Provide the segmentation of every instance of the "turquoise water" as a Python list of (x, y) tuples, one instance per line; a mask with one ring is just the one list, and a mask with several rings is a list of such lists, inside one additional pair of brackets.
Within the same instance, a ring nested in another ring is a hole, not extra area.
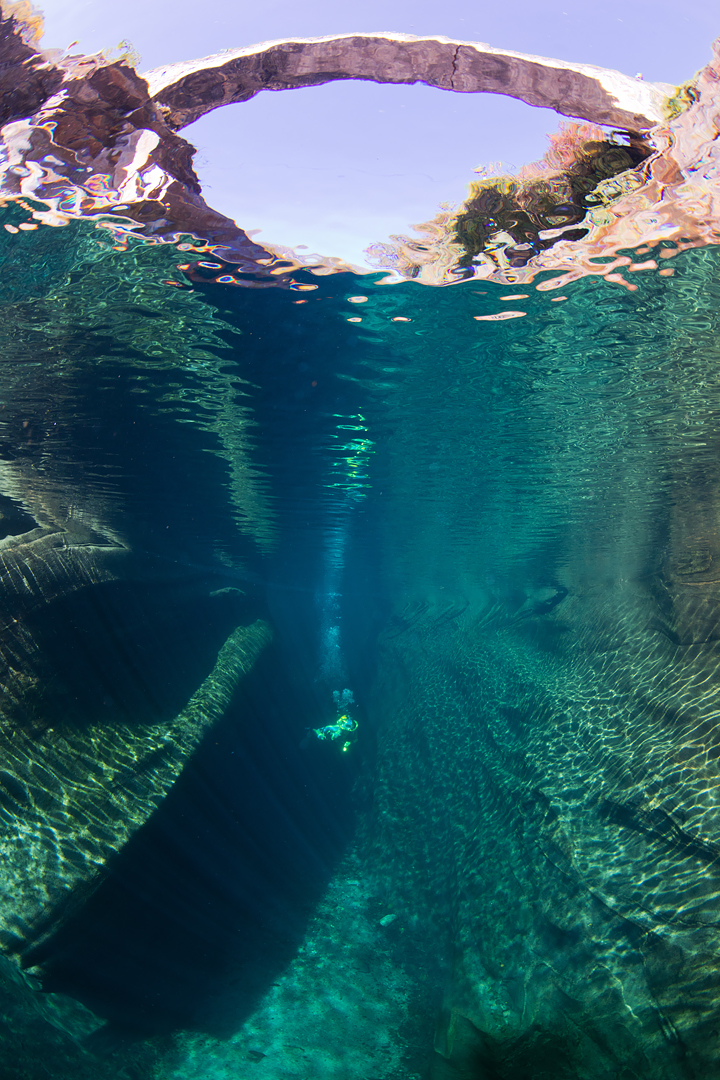
[[(618, 136), (566, 173), (477, 189), (466, 245), (449, 210), (417, 241), (384, 246), (379, 272), (366, 274), (259, 248), (197, 195), (182, 146), (127, 65), (102, 63), (78, 75), (55, 112), (3, 129), (0, 306), (0, 1073), (11, 1080), (209, 1080), (705, 1080), (720, 1075), (718, 743), (720, 617), (720, 259), (713, 201), (717, 174), (712, 66), (654, 140)], [(116, 151), (116, 96), (140, 101), (126, 145), (141, 131), (176, 157), (120, 167)], [(558, 155), (579, 135), (559, 134)]]
[[(632, 294), (592, 278), (574, 283), (566, 300), (471, 281), (443, 290), (378, 283), (379, 275), (295, 276), (313, 289), (253, 290), (178, 276), (175, 249), (138, 243), (119, 253), (84, 224), (5, 240), (3, 375), (2, 446), (7, 597), (3, 651), (6, 715), (1, 792), (7, 1075), (318, 1077), (711, 1076), (715, 1054), (717, 599), (718, 254), (710, 247), (675, 257), (673, 278), (645, 274)], [(49, 579), (48, 536), (74, 559)], [(476, 320), (514, 304), (524, 318)], [(18, 959), (32, 979), (18, 999)]]

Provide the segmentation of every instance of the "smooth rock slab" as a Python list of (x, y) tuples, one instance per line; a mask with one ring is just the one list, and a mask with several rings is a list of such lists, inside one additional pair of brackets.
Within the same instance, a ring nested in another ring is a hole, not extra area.
[(111, 854), (118, 851), (161, 803), (204, 734), (224, 713), (241, 678), (248, 673), (271, 638), (270, 627), (260, 619), (251, 625), (237, 627), (220, 649), (214, 668), (175, 719), (147, 726), (95, 724), (88, 729), (48, 729), (40, 738), (5, 723), (0, 728), (0, 942), (11, 949), (36, 934), (40, 918), (51, 914), (74, 886), (92, 881)]

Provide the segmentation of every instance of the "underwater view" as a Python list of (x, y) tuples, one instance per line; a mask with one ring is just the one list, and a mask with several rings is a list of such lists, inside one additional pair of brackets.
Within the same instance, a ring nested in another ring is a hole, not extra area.
[[(459, 39), (380, 30), (278, 39), (145, 69), (129, 44), (99, 52), (45, 48), (42, 15), (26, 2), (1, 2), (0, 22), (0, 1080), (720, 1080), (720, 41), (681, 85)], [(435, 201), (420, 223), (342, 250), (269, 239), (217, 207), (196, 169), (193, 135), (205, 117), (314, 87), (327, 96), (360, 82), (473, 100), (484, 94), (553, 116), (541, 156), (532, 164), (478, 166), (455, 203)]]

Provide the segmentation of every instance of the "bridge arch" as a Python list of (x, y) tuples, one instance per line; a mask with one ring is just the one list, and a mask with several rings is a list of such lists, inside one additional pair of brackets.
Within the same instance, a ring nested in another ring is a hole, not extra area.
[(647, 131), (663, 120), (664, 103), (676, 88), (666, 84), (646, 83), (613, 70), (497, 49), (483, 43), (457, 41), (443, 37), (421, 37), (392, 33), (361, 33), (314, 38), (271, 41), (145, 72), (152, 99), (162, 107), (167, 121), (178, 131), (217, 107), (249, 100), (262, 90), (280, 91), (348, 79), (400, 84), (423, 83), (453, 92), (504, 94), (521, 100), (532, 106), (550, 108), (563, 115), (626, 130)]

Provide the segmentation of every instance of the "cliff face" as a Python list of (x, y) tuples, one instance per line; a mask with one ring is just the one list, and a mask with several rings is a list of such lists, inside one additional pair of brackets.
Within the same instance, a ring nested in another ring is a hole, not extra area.
[(47, 60), (31, 45), (23, 39), (23, 28), (14, 15), (0, 9), (0, 123), (4, 123), (31, 115), (58, 89), (63, 79), (63, 72), (51, 62)]
[(142, 234), (161, 237), (186, 232), (204, 236), (209, 242), (226, 244), (239, 263), (268, 256), (234, 222), (206, 206), (191, 163), (195, 149), (166, 123), (165, 111), (151, 99), (146, 81), (124, 59), (112, 62), (102, 55), (61, 57), (53, 53), (42, 54), (23, 40), (21, 26), (12, 14), (1, 22), (2, 77), (7, 85), (3, 94), (3, 139), (7, 157), (1, 182), (5, 198), (29, 197), (40, 200), (47, 208), (35, 219), (49, 225), (63, 225), (73, 218), (120, 210), (124, 219)]

